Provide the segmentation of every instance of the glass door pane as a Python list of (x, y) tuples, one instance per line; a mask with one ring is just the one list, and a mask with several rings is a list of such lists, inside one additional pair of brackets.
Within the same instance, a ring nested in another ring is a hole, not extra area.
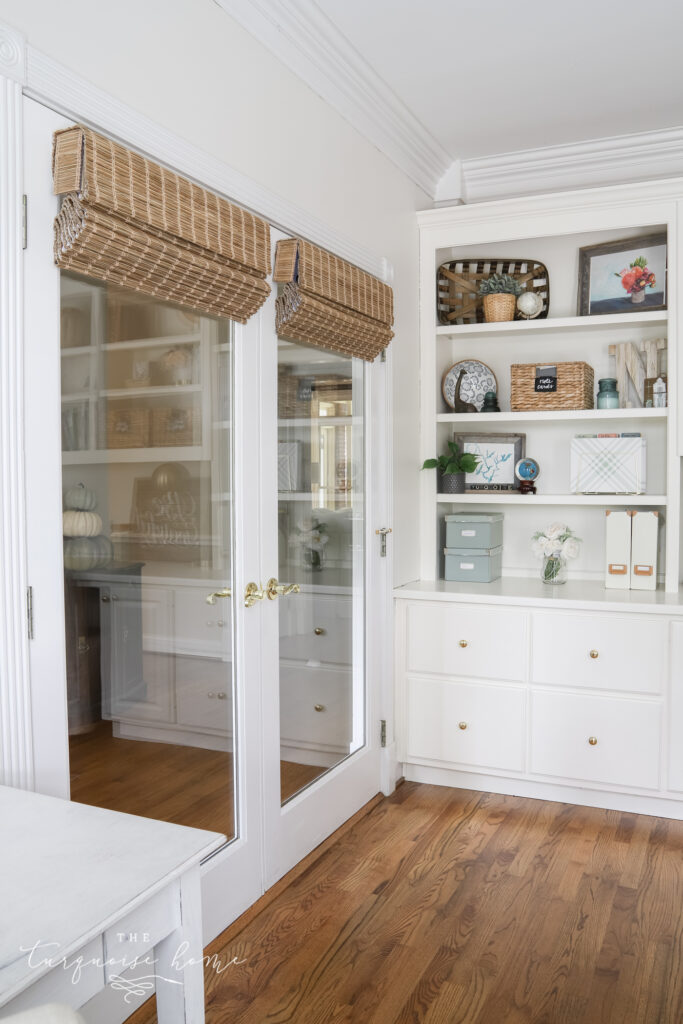
[(208, 604), (207, 596), (232, 586), (231, 478), (232, 468), (232, 324), (135, 293), (63, 272), (61, 284), (62, 449), (67, 670), (72, 799), (82, 802), (235, 835), (235, 741), (232, 657), (232, 601), (225, 595)]
[(283, 803), (365, 743), (364, 700), (364, 434), (363, 430), (364, 370), (362, 362), (281, 340), (278, 344), (278, 476), (279, 580), (284, 583), (299, 583), (301, 592), (279, 599), (280, 673), (281, 799)]

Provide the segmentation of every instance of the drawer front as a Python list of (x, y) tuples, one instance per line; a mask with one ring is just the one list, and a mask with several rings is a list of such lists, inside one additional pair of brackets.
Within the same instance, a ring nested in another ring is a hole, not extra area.
[(532, 693), (532, 772), (572, 779), (649, 789), (658, 789), (661, 734), (661, 708), (659, 702), (538, 691)]
[(623, 691), (661, 693), (664, 685), (667, 657), (668, 623), (659, 619), (638, 617), (629, 614), (614, 616), (536, 612), (532, 618), (532, 680), (538, 683)]
[(449, 603), (412, 602), (407, 608), (407, 668), (409, 672), (517, 681), (524, 681), (526, 670), (526, 613), (514, 609), (478, 608)]
[(671, 707), (669, 727), (669, 788), (678, 791), (683, 791), (683, 712), (683, 622), (677, 621), (671, 624), (672, 652), (671, 679)]
[(175, 607), (175, 650), (181, 653), (230, 657), (231, 651), (231, 599), (218, 599), (214, 606), (206, 604), (206, 596), (214, 589), (219, 589), (219, 584), (214, 581), (207, 583), (205, 587), (185, 586), (177, 586), (174, 591)]
[(286, 602), (280, 602), (280, 656), (284, 659), (348, 665), (352, 664), (352, 599), (350, 595), (321, 595), (304, 593), (290, 597)]
[(301, 742), (307, 745), (318, 745), (348, 748), (352, 737), (351, 709), (352, 705), (352, 677), (350, 671), (331, 669), (282, 666), (280, 672), (280, 716), (281, 738), (283, 743)]
[(521, 771), (524, 767), (525, 726), (525, 690), (515, 687), (465, 683), (410, 677), (407, 686), (407, 759), (431, 760), (483, 768)]
[(177, 656), (175, 660), (176, 670), (176, 724), (198, 728), (216, 730), (226, 734), (232, 732), (232, 666), (230, 662), (208, 658)]

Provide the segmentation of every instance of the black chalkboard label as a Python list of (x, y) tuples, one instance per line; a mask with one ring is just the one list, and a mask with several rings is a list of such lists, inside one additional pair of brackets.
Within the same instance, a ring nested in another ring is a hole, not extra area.
[(535, 392), (540, 392), (544, 393), (557, 391), (557, 367), (553, 365), (536, 366), (534, 388)]

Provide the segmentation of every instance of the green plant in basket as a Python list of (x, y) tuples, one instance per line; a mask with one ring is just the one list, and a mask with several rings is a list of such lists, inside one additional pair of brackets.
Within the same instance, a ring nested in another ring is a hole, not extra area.
[(514, 277), (508, 274), (499, 274), (495, 273), (480, 282), (479, 291), (480, 295), (505, 294), (510, 294), (518, 297), (524, 289)]

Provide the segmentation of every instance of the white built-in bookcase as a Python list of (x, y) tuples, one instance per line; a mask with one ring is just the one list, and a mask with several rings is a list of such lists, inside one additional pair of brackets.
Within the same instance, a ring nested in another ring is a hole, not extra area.
[[(449, 512), (467, 509), (504, 512), (503, 576), (519, 580), (539, 575), (539, 567), (529, 548), (532, 533), (553, 520), (566, 521), (582, 539), (580, 557), (570, 564), (570, 577), (599, 584), (603, 578), (605, 509), (622, 507), (658, 509), (664, 523), (660, 535), (660, 586), (677, 593), (681, 576), (680, 528), (682, 431), (678, 413), (680, 378), (678, 350), (681, 275), (678, 269), (682, 240), (683, 179), (438, 209), (419, 213), (421, 280), (421, 459), (439, 454), (456, 432), (525, 432), (526, 454), (540, 462), (537, 496), (510, 493), (437, 495), (434, 470), (421, 472), (421, 578), (427, 581), (443, 578), (443, 516)], [(614, 357), (607, 352), (612, 343), (668, 338), (663, 364), (669, 379), (668, 409), (623, 408), (616, 411), (510, 412), (510, 365), (514, 363), (549, 363), (582, 360), (594, 367), (596, 391), (598, 378), (615, 376)], [(439, 326), (436, 313), (436, 274), (439, 264), (460, 257), (505, 256), (538, 260), (546, 265), (550, 280), (549, 318), (509, 323)], [(666, 230), (668, 245), (667, 310), (595, 316), (576, 316), (580, 247)], [(578, 495), (569, 493), (570, 440), (577, 433), (640, 431), (647, 441), (647, 494), (638, 496)], [(480, 359), (495, 371), (501, 413), (457, 414), (448, 411), (441, 394), (442, 375), (453, 363), (466, 358)]]

